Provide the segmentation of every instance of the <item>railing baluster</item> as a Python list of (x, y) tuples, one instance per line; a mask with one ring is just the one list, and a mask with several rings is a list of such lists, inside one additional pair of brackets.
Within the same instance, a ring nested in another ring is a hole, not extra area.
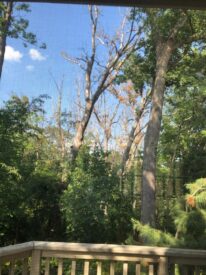
[(110, 265), (110, 275), (114, 275), (115, 273), (115, 266), (114, 262), (111, 262)]
[(59, 259), (58, 262), (58, 275), (62, 275), (63, 273), (63, 259)]
[(22, 261), (22, 275), (28, 275), (28, 258), (24, 258)]
[(89, 261), (85, 261), (84, 264), (84, 275), (89, 275)]
[(50, 258), (46, 258), (45, 263), (45, 275), (49, 275), (50, 273)]
[(32, 255), (31, 268), (30, 275), (40, 275), (41, 258), (41, 251), (39, 250), (33, 250)]
[(123, 266), (123, 275), (127, 275), (128, 273), (128, 263), (124, 263)]
[(200, 275), (200, 267), (199, 266), (195, 266), (195, 275)]
[(103, 263), (99, 262), (97, 264), (97, 275), (101, 275), (102, 273), (102, 264)]
[(159, 261), (158, 270), (158, 275), (168, 275), (168, 258), (166, 257), (160, 257)]
[(141, 267), (140, 263), (136, 263), (136, 275), (140, 275), (141, 273)]
[(75, 275), (76, 273), (76, 261), (72, 261), (71, 274), (71, 275)]
[(154, 266), (151, 262), (149, 265), (149, 275), (154, 275)]

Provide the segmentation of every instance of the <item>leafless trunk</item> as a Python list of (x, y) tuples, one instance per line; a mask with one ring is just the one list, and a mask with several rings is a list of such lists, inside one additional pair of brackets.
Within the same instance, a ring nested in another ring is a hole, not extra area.
[(135, 142), (136, 146), (137, 145), (141, 142), (143, 135), (142, 130), (140, 125), (140, 121), (143, 115), (148, 102), (149, 96), (149, 94), (147, 97), (142, 99), (142, 102), (141, 107), (138, 113), (135, 113), (135, 122), (129, 134), (127, 144), (123, 153), (122, 157), (121, 168), (121, 173), (123, 178), (125, 170), (127, 163), (130, 160), (131, 150)]
[[(104, 97), (104, 113), (100, 115), (96, 109), (94, 109), (94, 114), (100, 127), (102, 128), (104, 135), (104, 146), (103, 146), (105, 154), (106, 153), (108, 153), (109, 149), (109, 142), (112, 137), (112, 126), (119, 121), (115, 121), (115, 118), (117, 114), (120, 104), (119, 102), (115, 107), (113, 112), (110, 111), (106, 109), (106, 101)], [(111, 116), (110, 114), (111, 112)]]
[(58, 84), (51, 72), (50, 74), (52, 78), (57, 90), (58, 94), (58, 99), (57, 108), (54, 115), (55, 116), (56, 126), (58, 130), (58, 142), (60, 146), (61, 157), (63, 161), (66, 153), (65, 140), (64, 131), (62, 125), (62, 98), (64, 82), (64, 77), (62, 77), (60, 84)]
[(138, 147), (142, 139), (143, 135), (142, 130), (140, 126), (140, 123), (137, 122), (135, 126), (133, 126), (130, 132), (127, 144), (125, 149), (123, 153), (121, 166), (122, 168), (122, 176), (124, 176), (125, 170), (128, 168), (126, 167), (131, 167), (130, 163), (136, 150), (132, 150), (135, 148), (133, 147)]
[(138, 128), (137, 126), (135, 133), (139, 133), (134, 135), (136, 136), (130, 150), (130, 153), (129, 158), (126, 164), (126, 168), (127, 170), (131, 169), (132, 165), (133, 165), (134, 161), (137, 157), (137, 152), (140, 147), (141, 144), (143, 139), (144, 135), (143, 129), (140, 128), (140, 124)]
[(61, 121), (62, 113), (62, 92), (59, 92), (58, 103), (56, 115), (56, 120), (59, 136), (61, 155), (62, 160), (64, 160), (65, 156), (65, 142), (64, 131), (62, 127), (62, 119)]
[(89, 122), (91, 116), (93, 111), (94, 105), (96, 102), (96, 101), (94, 102), (90, 100), (87, 100), (84, 112), (84, 115), (82, 119), (78, 124), (77, 130), (75, 136), (73, 140), (73, 144), (71, 150), (73, 160), (74, 159), (75, 159), (83, 142), (85, 131)]
[(62, 100), (64, 81), (64, 77), (62, 77), (62, 79), (60, 83), (57, 82), (52, 74), (50, 73), (56, 87), (58, 94), (58, 96), (57, 109), (55, 110), (54, 117), (56, 123), (57, 135), (56, 137), (57, 141), (58, 149), (60, 151), (61, 157), (61, 184), (63, 185), (65, 182), (65, 176), (67, 172), (65, 170), (64, 164), (66, 152), (65, 133), (63, 128), (62, 121)]
[(134, 160), (137, 150), (138, 149), (144, 135), (142, 132), (140, 125), (140, 123), (136, 123), (136, 125), (132, 127), (132, 128), (130, 132), (127, 144), (125, 149), (123, 153), (121, 165), (120, 184), (120, 190), (124, 193), (125, 190), (124, 181), (126, 171), (127, 171), (131, 168), (133, 160)]
[(4, 60), (5, 51), (6, 45), (6, 41), (9, 28), (11, 20), (12, 11), (13, 7), (13, 2), (11, 1), (6, 3), (5, 11), (2, 11), (2, 20), (0, 34), (0, 78), (1, 78), (3, 66)]

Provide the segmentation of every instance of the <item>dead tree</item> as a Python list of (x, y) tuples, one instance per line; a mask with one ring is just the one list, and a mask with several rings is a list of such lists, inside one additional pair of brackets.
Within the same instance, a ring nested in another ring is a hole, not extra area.
[(129, 81), (123, 85), (117, 88), (113, 86), (111, 87), (110, 91), (115, 97), (119, 99), (119, 101), (131, 110), (132, 116), (134, 118), (128, 118), (126, 122), (128, 124), (133, 120), (133, 124), (131, 128), (127, 125), (127, 130), (130, 128), (130, 130), (127, 137), (126, 144), (124, 147), (124, 150), (122, 154), (121, 169), (121, 179), (123, 177), (127, 168), (131, 167), (131, 163), (144, 135), (143, 130), (146, 127), (141, 122), (144, 116), (149, 102), (150, 96), (150, 92), (143, 92), (143, 87), (138, 91), (134, 91), (133, 82)]
[[(85, 102), (82, 119), (78, 124), (71, 151), (73, 160), (75, 159), (83, 142), (85, 133), (96, 103), (101, 95), (112, 85), (124, 63), (132, 53), (141, 47), (140, 44), (142, 30), (142, 26), (136, 25), (135, 20), (124, 18), (121, 28), (113, 38), (111, 38), (103, 32), (100, 33), (98, 29), (99, 15), (99, 9), (95, 6), (89, 6), (89, 10), (92, 28), (91, 45), (91, 54), (86, 54), (79, 58), (72, 58), (65, 53), (63, 53), (63, 57), (70, 62), (77, 64), (84, 70), (85, 76), (84, 100)], [(107, 57), (102, 60), (98, 59), (97, 47), (100, 46), (104, 47), (105, 54), (107, 51)]]
[(58, 93), (58, 98), (57, 107), (55, 111), (54, 116), (58, 133), (58, 141), (60, 149), (61, 155), (62, 160), (64, 160), (66, 152), (65, 138), (64, 131), (62, 123), (62, 101), (63, 91), (64, 81), (64, 77), (62, 77), (62, 79), (59, 84), (55, 79), (52, 74), (50, 74), (52, 78)]
[(104, 146), (103, 146), (105, 154), (106, 153), (108, 153), (109, 149), (109, 142), (112, 137), (112, 126), (119, 121), (115, 119), (117, 115), (120, 104), (120, 102), (119, 101), (113, 109), (113, 112), (109, 111), (106, 107), (106, 100), (104, 96), (104, 100), (103, 105), (104, 103), (103, 110), (104, 108), (103, 113), (99, 113), (101, 112), (97, 110), (99, 109), (94, 108), (94, 114), (100, 127), (102, 128), (104, 135), (103, 139), (104, 141)]

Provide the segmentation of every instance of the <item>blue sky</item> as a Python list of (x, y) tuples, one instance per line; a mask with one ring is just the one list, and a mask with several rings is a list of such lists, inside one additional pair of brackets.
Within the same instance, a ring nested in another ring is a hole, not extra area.
[[(13, 59), (11, 60), (5, 60), (0, 87), (0, 106), (3, 101), (8, 99), (12, 93), (20, 95), (35, 96), (46, 93), (52, 97), (52, 100), (46, 105), (47, 109), (51, 109), (51, 104), (55, 104), (57, 93), (49, 72), (53, 74), (56, 80), (60, 81), (63, 75), (65, 76), (64, 95), (64, 106), (71, 104), (74, 98), (75, 88), (75, 82), (80, 73), (79, 67), (66, 62), (61, 56), (60, 52), (64, 51), (73, 56), (78, 56), (84, 48), (89, 50), (90, 44), (90, 24), (87, 6), (81, 5), (49, 4), (31, 4), (31, 10), (33, 11), (25, 16), (30, 20), (29, 30), (36, 34), (39, 42), (44, 42), (48, 45), (46, 50), (42, 50), (37, 47), (31, 46), (24, 48), (21, 40), (8, 39), (7, 44), (12, 52)], [(101, 24), (104, 28), (106, 33), (112, 33), (119, 27), (123, 15), (126, 9), (115, 7), (101, 7)]]

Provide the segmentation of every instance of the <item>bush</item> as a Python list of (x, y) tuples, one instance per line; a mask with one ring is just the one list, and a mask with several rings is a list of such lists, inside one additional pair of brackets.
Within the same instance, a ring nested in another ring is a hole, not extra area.
[(66, 220), (68, 237), (69, 241), (92, 242), (92, 243), (103, 242), (123, 242), (126, 238), (128, 233), (132, 228), (130, 220), (131, 214), (132, 213), (131, 204), (119, 191), (119, 179), (112, 169), (110, 164), (105, 159), (105, 154), (97, 150), (91, 153), (88, 147), (83, 147), (79, 153), (76, 162), (76, 166), (72, 172), (67, 190), (64, 193), (62, 199), (62, 210)]

